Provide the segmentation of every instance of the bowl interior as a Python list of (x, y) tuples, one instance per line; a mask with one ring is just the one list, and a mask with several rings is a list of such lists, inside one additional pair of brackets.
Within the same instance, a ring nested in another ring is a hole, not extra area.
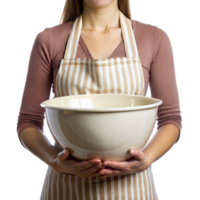
[(72, 108), (97, 109), (102, 109), (111, 108), (109, 109), (116, 108), (124, 108), (153, 105), (154, 104), (158, 104), (160, 105), (162, 101), (158, 99), (142, 96), (137, 95), (115, 94), (92, 94), (88, 95), (76, 95), (53, 98), (42, 103), (43, 105), (41, 106), (45, 107), (49, 107), (61, 109)]

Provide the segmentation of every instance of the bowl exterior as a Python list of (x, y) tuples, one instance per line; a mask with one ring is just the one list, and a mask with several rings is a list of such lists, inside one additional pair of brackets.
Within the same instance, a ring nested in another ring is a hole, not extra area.
[(46, 119), (52, 135), (62, 149), (67, 148), (70, 152), (71, 156), (79, 160), (87, 160), (97, 158), (101, 159), (102, 161), (107, 160), (123, 161), (132, 157), (127, 151), (131, 148), (142, 149), (148, 141), (155, 125), (158, 106), (149, 109), (117, 112), (83, 112), (60, 110), (46, 108)]

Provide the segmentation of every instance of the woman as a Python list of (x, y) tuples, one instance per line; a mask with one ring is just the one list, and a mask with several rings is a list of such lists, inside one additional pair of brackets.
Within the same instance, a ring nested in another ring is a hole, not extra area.
[[(51, 28), (47, 28), (37, 35), (31, 54), (26, 84), (18, 120), (17, 132), (22, 145), (45, 162), (48, 166), (40, 200), (76, 200), (107, 199), (154, 200), (158, 199), (151, 168), (152, 164), (167, 152), (179, 138), (181, 129), (182, 128), (178, 92), (176, 83), (174, 65), (171, 45), (167, 34), (160, 28), (131, 19), (128, 0), (106, 0), (102, 1), (88, 0), (76, 0), (72, 1), (66, 1), (62, 17), (62, 23)], [(163, 103), (158, 110), (158, 130), (152, 139), (143, 150), (130, 149), (129, 153), (133, 156), (129, 160), (122, 162), (106, 161), (102, 162), (98, 159), (80, 162), (69, 156), (69, 151), (61, 149), (57, 143), (53, 147), (43, 133), (44, 108), (40, 107), (40, 103), (48, 99), (52, 83), (55, 97), (78, 94), (97, 93), (128, 93), (142, 95), (146, 95), (149, 82), (152, 97), (162, 99)], [(102, 85), (97, 81), (102, 75), (96, 71), (97, 64), (103, 75), (108, 72), (109, 76), (104, 76)], [(83, 68), (78, 65), (74, 69), (70, 60), (82, 62)], [(91, 59), (95, 63), (94, 67), (90, 68)], [(86, 84), (90, 76), (90, 85)], [(104, 64), (99, 66), (99, 61)]]

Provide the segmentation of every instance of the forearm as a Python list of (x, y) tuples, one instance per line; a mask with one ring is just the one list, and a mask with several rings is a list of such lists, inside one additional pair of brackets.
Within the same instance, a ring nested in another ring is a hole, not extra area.
[(150, 163), (150, 164), (154, 162), (164, 155), (174, 144), (176, 141), (179, 135), (179, 128), (176, 126), (172, 124), (166, 124), (159, 128), (158, 130), (152, 139), (148, 144), (142, 151), (143, 151), (145, 155), (148, 159)]
[(48, 165), (51, 166), (52, 162), (52, 159), (56, 157), (58, 154), (59, 153), (57, 149), (53, 146), (51, 144), (44, 134), (38, 128), (30, 127), (25, 129), (20, 133), (20, 139), (21, 141), (28, 150), (36, 156), (43, 161)]

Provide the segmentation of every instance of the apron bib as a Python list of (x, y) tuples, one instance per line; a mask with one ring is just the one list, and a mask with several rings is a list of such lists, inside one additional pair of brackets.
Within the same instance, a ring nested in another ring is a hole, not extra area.
[(126, 94), (143, 95), (144, 97), (145, 88), (143, 72), (141, 61), (138, 55), (137, 46), (135, 40), (134, 34), (131, 25), (131, 20), (126, 17), (120, 10), (120, 21), (123, 39), (124, 39), (125, 47), (126, 57), (121, 57), (105, 59), (81, 58), (76, 58), (76, 54), (77, 50), (82, 27), (82, 15), (81, 15), (75, 19), (72, 29), (70, 33), (65, 52), (64, 57), (61, 61), (60, 67), (56, 77), (55, 97), (59, 97), (63, 96), (85, 94), (96, 94), (100, 93), (117, 94)]

